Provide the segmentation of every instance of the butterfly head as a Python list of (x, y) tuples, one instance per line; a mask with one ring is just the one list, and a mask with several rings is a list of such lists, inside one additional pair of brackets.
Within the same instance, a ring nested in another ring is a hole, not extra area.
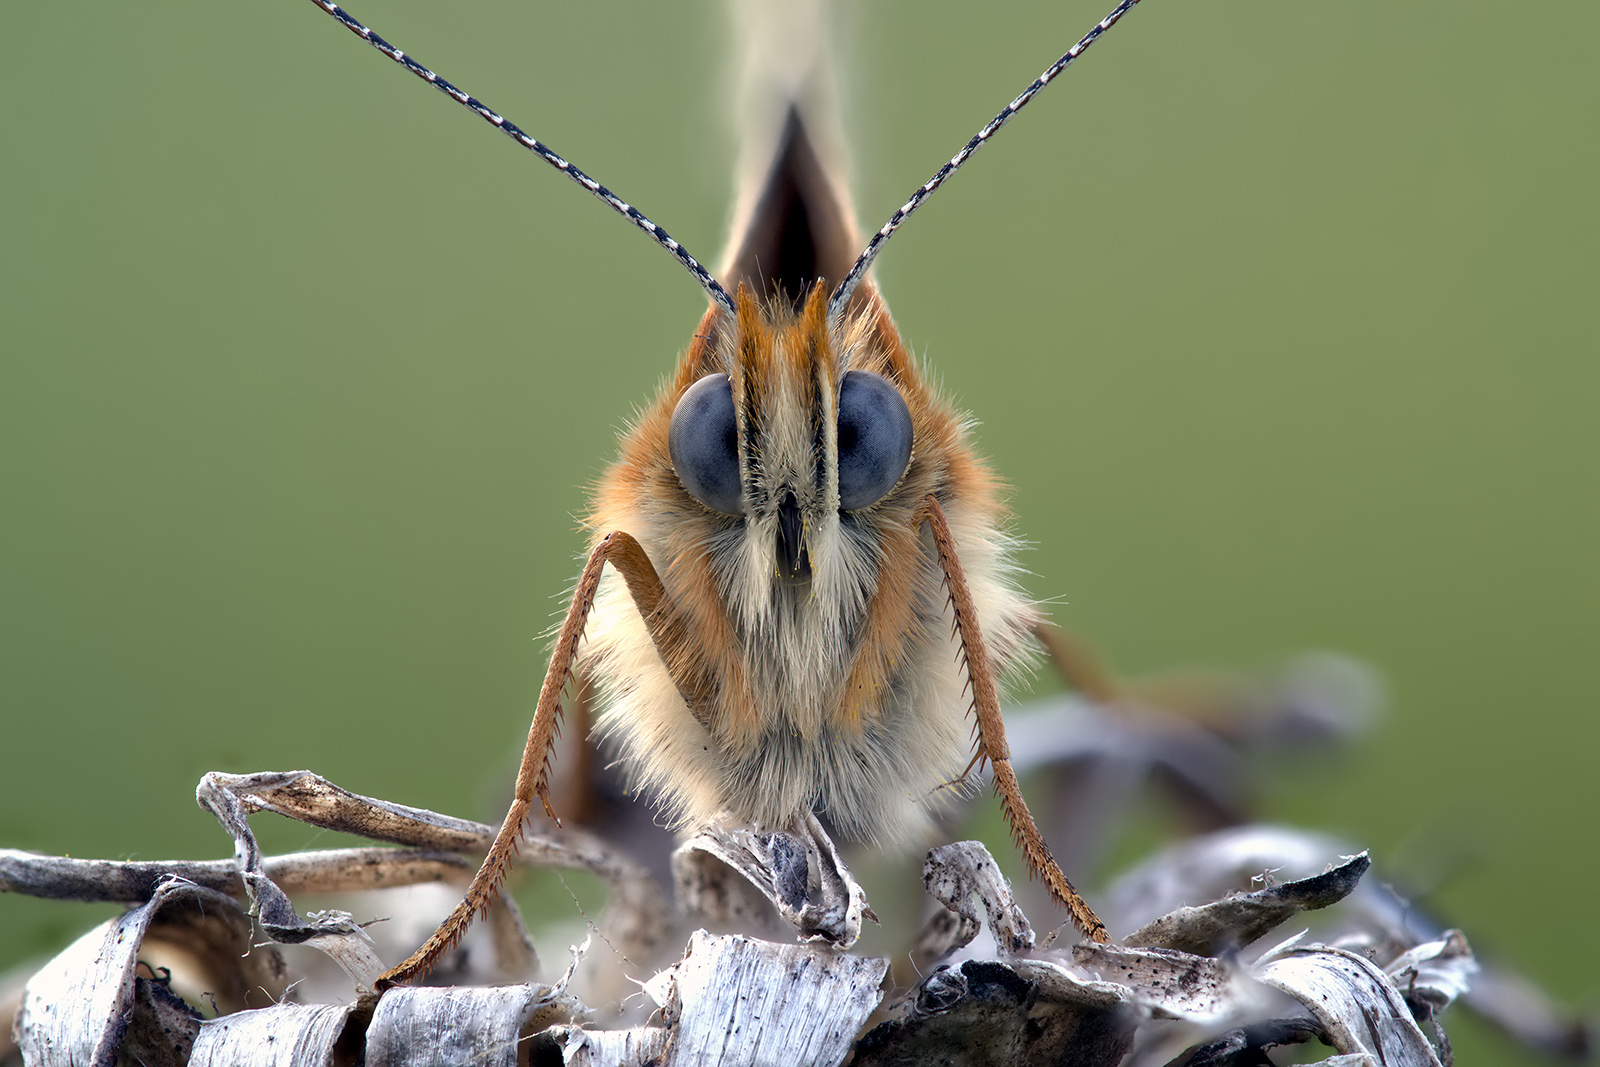
[[(913, 405), (925, 406), (925, 391), (897, 340), (887, 347), (869, 325), (830, 330), (825, 289), (817, 285), (795, 312), (787, 300), (761, 300), (741, 286), (732, 317), (712, 315), (653, 412), (638, 429), (666, 449), (654, 458), (654, 496), (699, 535), (725, 568), (747, 571), (746, 582), (810, 585), (827, 567), (861, 556), (859, 542), (882, 512), (899, 512), (915, 502), (900, 499), (918, 449)], [(665, 442), (648, 430), (665, 422)]]

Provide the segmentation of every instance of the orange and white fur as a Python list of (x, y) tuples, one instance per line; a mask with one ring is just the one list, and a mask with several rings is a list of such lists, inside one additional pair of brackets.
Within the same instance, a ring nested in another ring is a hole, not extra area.
[[(597, 543), (612, 530), (628, 531), (645, 550), (692, 639), (673, 649), (659, 649), (619, 574), (603, 578), (576, 666), (601, 688), (598, 732), (613, 746), (631, 782), (659, 804), (675, 826), (690, 828), (721, 812), (772, 830), (813, 809), (848, 839), (908, 843), (925, 837), (928, 812), (973, 762), (971, 691), (931, 536), (916, 512), (930, 493), (941, 503), (952, 530), (992, 662), (1003, 672), (1023, 656), (1040, 613), (1013, 583), (1013, 551), (994, 477), (973, 449), (969, 421), (938, 394), (907, 349), (870, 279), (857, 290), (842, 321), (829, 328), (825, 300), (862, 247), (842, 184), (821, 32), (807, 13), (762, 6), (741, 16), (746, 39), (745, 126), (759, 156), (746, 164), (731, 246), (718, 280), (735, 296), (737, 315), (708, 311), (671, 377), (621, 440), (621, 454), (599, 483), (586, 521)], [(864, 509), (840, 511), (836, 412), (842, 375), (852, 370), (869, 371), (893, 383), (912, 415), (910, 466), (888, 494)], [(680, 482), (667, 446), (672, 415), (686, 389), (715, 372), (728, 375), (739, 420), (743, 515), (724, 514), (700, 503)], [(779, 505), (791, 493), (801, 514), (810, 573), (797, 577), (782, 573)], [(685, 678), (698, 680), (694, 708), (684, 695)]]

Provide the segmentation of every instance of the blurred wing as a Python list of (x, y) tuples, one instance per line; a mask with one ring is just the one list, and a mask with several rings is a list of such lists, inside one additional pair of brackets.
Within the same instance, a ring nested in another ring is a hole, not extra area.
[(861, 248), (844, 177), (845, 158), (832, 60), (834, 21), (826, 0), (760, 1), (733, 4), (740, 60), (735, 99), (739, 101), (740, 145), (739, 184), (728, 251), (718, 276), (730, 291), (743, 283), (760, 297), (785, 299), (798, 311), (803, 296), (819, 278), (832, 288), (850, 267)]

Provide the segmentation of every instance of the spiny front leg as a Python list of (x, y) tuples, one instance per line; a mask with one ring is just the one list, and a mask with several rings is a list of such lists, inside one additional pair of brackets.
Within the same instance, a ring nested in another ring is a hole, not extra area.
[[(674, 662), (669, 652), (685, 638), (657, 572), (637, 540), (619, 530), (608, 535), (593, 550), (581, 574), (557, 640), (536, 707), (519, 768), (512, 803), (490, 849), (461, 902), (413, 955), (378, 978), (379, 990), (424, 977), (463, 936), (476, 916), (487, 911), (500, 890), (536, 797), (551, 818), (556, 819), (548, 800), (549, 759), (561, 713), (561, 695), (570, 680), (576, 655), (605, 564), (610, 563), (622, 574), (632, 597), (666, 662)], [(697, 686), (679, 683), (692, 708)]]
[(1023, 797), (1011, 764), (993, 669), (977, 620), (977, 614), (947, 519), (937, 499), (930, 493), (919, 508), (914, 523), (928, 522), (948, 589), (973, 695), (973, 709), (977, 721), (981, 752), (992, 765), (1004, 813), (1031, 872), (1042, 879), (1051, 893), (1068, 911), (1075, 925), (1089, 938), (1102, 944), (1111, 941), (1104, 925), (1060, 869), (1043, 840)]

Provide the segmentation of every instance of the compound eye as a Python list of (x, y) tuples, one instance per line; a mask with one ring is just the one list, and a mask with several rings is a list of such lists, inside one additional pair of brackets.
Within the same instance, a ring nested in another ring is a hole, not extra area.
[(735, 411), (730, 382), (726, 374), (716, 373), (699, 379), (684, 392), (672, 415), (669, 433), (669, 451), (674, 468), (685, 489), (696, 499), (710, 509), (732, 515), (743, 514), (743, 494), (739, 468)]
[(912, 422), (907, 404), (897, 389), (881, 376), (863, 371), (848, 371), (841, 381), (838, 411), (838, 480), (841, 511), (852, 511), (878, 502), (895, 486), (908, 468), (913, 442)]

